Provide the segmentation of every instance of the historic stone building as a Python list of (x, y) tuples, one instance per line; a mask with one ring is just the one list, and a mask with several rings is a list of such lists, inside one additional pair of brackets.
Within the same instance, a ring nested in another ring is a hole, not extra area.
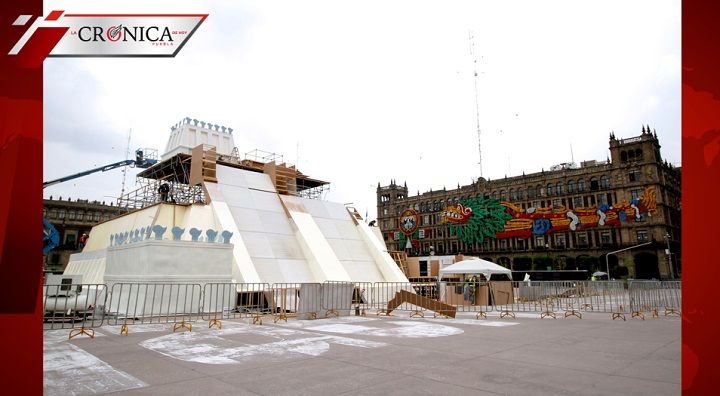
[(657, 135), (648, 128), (643, 127), (641, 136), (618, 140), (612, 133), (609, 140), (610, 158), (606, 161), (585, 161), (580, 164), (566, 163), (554, 166), (547, 171), (495, 180), (480, 179), (476, 182), (453, 190), (430, 191), (412, 197), (408, 195), (408, 187), (394, 182), (377, 188), (378, 222), (389, 251), (406, 251), (411, 256), (462, 254), (479, 256), (517, 271), (536, 270), (573, 270), (604, 271), (609, 264), (612, 278), (677, 278), (680, 274), (680, 168), (674, 167), (662, 159)]
[(51, 195), (50, 199), (43, 199), (43, 217), (49, 221), (59, 233), (59, 245), (44, 256), (44, 267), (46, 272), (61, 273), (69, 261), (70, 254), (79, 252), (78, 240), (82, 233), (90, 233), (91, 228), (102, 221), (106, 221), (121, 214), (127, 213), (130, 209), (116, 206), (112, 202), (109, 206), (103, 202), (78, 199), (73, 200), (69, 198), (65, 199), (61, 197), (54, 199)]

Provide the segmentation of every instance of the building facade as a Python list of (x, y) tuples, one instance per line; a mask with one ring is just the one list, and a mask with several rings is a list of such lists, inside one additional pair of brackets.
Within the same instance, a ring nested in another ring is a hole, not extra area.
[(90, 235), (90, 231), (93, 226), (122, 214), (128, 213), (130, 209), (116, 206), (112, 202), (109, 206), (103, 202), (78, 199), (73, 200), (69, 198), (65, 199), (61, 197), (55, 199), (51, 198), (43, 200), (43, 217), (49, 221), (59, 233), (59, 245), (44, 256), (44, 268), (46, 272), (61, 273), (69, 261), (70, 254), (79, 252), (79, 237), (84, 233)]
[(429, 191), (412, 197), (408, 195), (408, 187), (394, 182), (377, 188), (378, 223), (389, 251), (407, 251), (409, 256), (460, 254), (479, 256), (516, 271), (545, 270), (581, 270), (610, 272), (611, 278), (664, 279), (678, 278), (681, 272), (680, 247), (680, 168), (674, 167), (662, 159), (657, 134), (644, 127), (640, 136), (619, 140), (612, 133), (609, 140), (610, 158), (606, 161), (585, 161), (580, 164), (566, 163), (553, 166), (551, 170), (496, 180), (480, 179), (473, 183), (453, 190)]

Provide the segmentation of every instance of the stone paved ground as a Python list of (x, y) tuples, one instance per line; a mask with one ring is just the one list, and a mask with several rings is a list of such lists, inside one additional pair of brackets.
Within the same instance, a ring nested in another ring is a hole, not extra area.
[(538, 314), (519, 314), (517, 318), (500, 318), (496, 313), (479, 320), (469, 314), (459, 314), (457, 319), (410, 318), (408, 313), (395, 312), (395, 316), (350, 316), (309, 321), (291, 319), (273, 324), (272, 317), (266, 317), (263, 325), (251, 325), (248, 319), (225, 320), (221, 329), (208, 329), (208, 322), (194, 322), (192, 331), (180, 330), (172, 333), (172, 324), (131, 325), (128, 336), (120, 336), (120, 326), (106, 326), (96, 329), (95, 338), (81, 336), (68, 340), (69, 330), (46, 330), (44, 346), (44, 390), (47, 395), (145, 394), (150, 395), (373, 395), (377, 394), (490, 395), (680, 395), (681, 323), (677, 316), (641, 319), (611, 320), (611, 314), (583, 313), (582, 319), (559, 315), (557, 319), (539, 319)]

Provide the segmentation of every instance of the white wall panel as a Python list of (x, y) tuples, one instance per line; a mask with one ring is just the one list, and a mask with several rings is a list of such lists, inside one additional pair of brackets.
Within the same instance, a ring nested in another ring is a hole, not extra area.
[(252, 189), (262, 190), (263, 191), (276, 192), (276, 191), (269, 176), (263, 173), (254, 172), (248, 171), (243, 171), (245, 178), (247, 182), (247, 186)]
[(234, 168), (226, 166), (218, 165), (216, 168), (216, 175), (219, 183), (227, 185), (246, 187), (248, 186), (248, 182), (245, 177), (246, 174), (251, 172), (241, 170)]
[(241, 234), (250, 256), (255, 264), (255, 258), (273, 258), (275, 257), (271, 246), (266, 234), (261, 233), (241, 231)]

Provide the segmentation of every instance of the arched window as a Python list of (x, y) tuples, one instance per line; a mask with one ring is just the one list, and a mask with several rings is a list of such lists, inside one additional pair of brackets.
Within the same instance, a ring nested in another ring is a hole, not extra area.
[(591, 177), (590, 180), (590, 190), (593, 191), (599, 189), (599, 182), (597, 177)]
[(503, 201), (507, 201), (507, 195), (506, 190), (501, 190), (500, 193), (500, 200)]
[(642, 150), (638, 148), (638, 149), (635, 150), (635, 155), (637, 161), (642, 160), (643, 155)]
[(600, 187), (605, 189), (610, 188), (610, 180), (609, 176), (605, 175), (602, 175), (600, 179)]
[(576, 190), (576, 183), (574, 180), (570, 180), (568, 183), (568, 193), (574, 193)]
[(511, 188), (509, 191), (509, 197), (510, 201), (514, 201), (517, 200), (517, 194), (515, 190)]
[(628, 158), (627, 155), (626, 151), (622, 151), (620, 155), (620, 158), (622, 162), (626, 162)]
[(562, 182), (558, 182), (556, 186), (556, 192), (559, 196), (560, 195), (564, 194), (564, 185)]
[(525, 197), (524, 189), (521, 187), (517, 189), (517, 198), (518, 200), (522, 200), (526, 198)]
[(585, 180), (583, 179), (579, 179), (577, 185), (577, 190), (580, 192), (585, 191), (586, 187), (585, 184)]
[(548, 183), (547, 186), (547, 195), (550, 196), (554, 195), (555, 193), (555, 185), (552, 183)]
[(492, 194), (492, 198), (496, 200), (500, 199), (499, 198), (499, 194), (498, 191), (493, 191)]
[(530, 186), (529, 188), (528, 186), (527, 195), (528, 199), (532, 199), (536, 197), (537, 191), (536, 187), (532, 186)]

